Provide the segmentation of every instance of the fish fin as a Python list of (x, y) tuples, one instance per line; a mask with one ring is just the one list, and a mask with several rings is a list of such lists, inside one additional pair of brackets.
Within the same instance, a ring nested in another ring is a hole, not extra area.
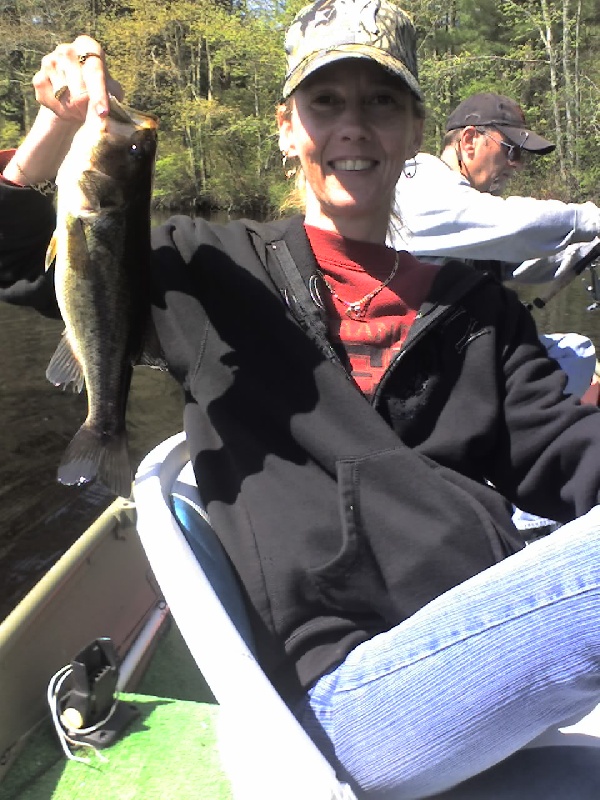
[(132, 472), (130, 463), (126, 436), (124, 432), (111, 437), (100, 435), (93, 430), (88, 424), (84, 423), (68, 445), (58, 468), (58, 480), (65, 485), (81, 485), (97, 479), (114, 494), (129, 498), (132, 490)]
[(57, 237), (55, 232), (50, 241), (46, 252), (45, 263), (45, 270), (48, 270), (54, 261), (56, 257), (57, 247)]
[(50, 361), (46, 370), (46, 377), (50, 382), (56, 386), (60, 386), (64, 389), (72, 382), (74, 391), (81, 392), (84, 386), (84, 375), (80, 364), (73, 352), (65, 331)]
[(167, 371), (167, 362), (154, 325), (151, 319), (147, 325), (143, 340), (143, 348), (141, 353), (133, 365), (145, 366)]
[(158, 128), (159, 122), (157, 116), (149, 112), (140, 112), (120, 102), (113, 95), (109, 95), (109, 116), (121, 122), (128, 123), (132, 123), (139, 127), (154, 129)]
[(164, 371), (168, 370), (167, 366), (166, 359), (154, 353), (148, 352), (144, 350), (137, 361), (135, 366), (145, 366)]

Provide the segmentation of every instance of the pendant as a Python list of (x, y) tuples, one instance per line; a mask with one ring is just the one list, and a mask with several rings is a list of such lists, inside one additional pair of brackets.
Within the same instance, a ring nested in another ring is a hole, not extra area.
[(360, 320), (364, 316), (365, 310), (361, 308), (362, 302), (358, 302), (356, 303), (352, 303), (348, 305), (346, 310), (346, 314), (354, 319)]

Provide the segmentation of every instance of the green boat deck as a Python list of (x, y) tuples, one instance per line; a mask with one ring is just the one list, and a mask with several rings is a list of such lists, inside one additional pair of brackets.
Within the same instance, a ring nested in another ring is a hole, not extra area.
[(0, 786), (2, 800), (135, 800), (231, 800), (232, 795), (229, 783), (221, 767), (216, 741), (216, 717), (218, 709), (213, 696), (187, 649), (176, 626), (172, 622), (162, 637), (145, 673), (134, 693), (122, 693), (119, 698), (135, 704), (140, 714), (113, 745), (99, 752), (108, 759), (105, 763), (87, 748), (78, 750), (78, 755), (91, 756), (90, 765), (66, 760), (49, 716), (37, 729)]

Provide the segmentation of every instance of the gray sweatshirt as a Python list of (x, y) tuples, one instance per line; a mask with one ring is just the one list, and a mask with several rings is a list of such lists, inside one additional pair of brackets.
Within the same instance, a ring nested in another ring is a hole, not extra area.
[(400, 176), (396, 195), (397, 209), (401, 222), (397, 230), (390, 238), (390, 242), (396, 249), (405, 249), (424, 260), (433, 261), (455, 258), (466, 260), (492, 260), (505, 262), (504, 278), (536, 283), (549, 280), (561, 274), (577, 261), (595, 244), (594, 240), (600, 235), (600, 208), (591, 202), (579, 204), (517, 196), (501, 197), (479, 192), (459, 173), (449, 168), (440, 158), (421, 152), (416, 158), (416, 170), (413, 177)]

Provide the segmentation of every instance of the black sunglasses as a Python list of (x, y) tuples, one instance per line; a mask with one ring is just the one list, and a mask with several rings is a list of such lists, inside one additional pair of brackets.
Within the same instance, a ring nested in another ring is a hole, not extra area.
[[(477, 129), (478, 133), (482, 134), (488, 138), (506, 148), (506, 157), (509, 162), (514, 163), (521, 161), (523, 152), (523, 146), (510, 143), (503, 140), (499, 140), (492, 136), (485, 129)], [(525, 139), (527, 138), (528, 134), (526, 134)]]

